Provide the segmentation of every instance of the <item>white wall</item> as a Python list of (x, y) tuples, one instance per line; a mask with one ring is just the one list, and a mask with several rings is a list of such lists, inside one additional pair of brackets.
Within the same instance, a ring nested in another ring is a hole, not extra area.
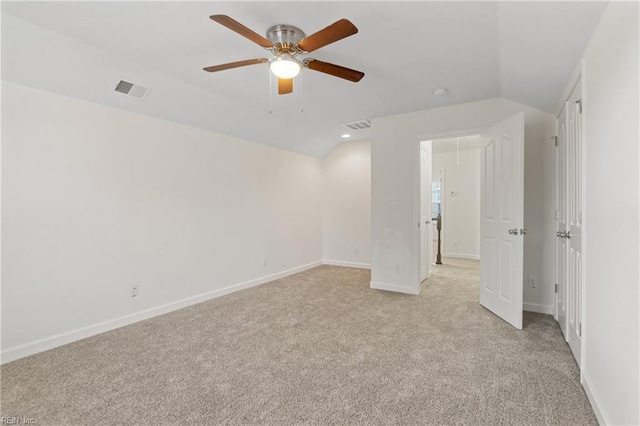
[[(479, 259), (480, 237), (480, 152), (478, 148), (474, 150), (462, 150), (459, 154), (459, 165), (456, 152), (433, 153), (433, 169), (442, 169), (444, 173), (443, 200), (443, 209), (442, 234), (443, 238), (441, 251), (444, 256), (449, 256)], [(453, 190), (456, 195), (450, 195)]]
[[(448, 132), (486, 128), (520, 112), (525, 112), (525, 206), (524, 225), (528, 231), (524, 245), (524, 275), (537, 277), (538, 288), (524, 287), (525, 309), (552, 313), (554, 298), (553, 282), (543, 281), (543, 233), (555, 233), (555, 229), (543, 229), (544, 210), (542, 204), (545, 197), (543, 181), (543, 147), (555, 133), (555, 117), (527, 106), (499, 98), (381, 118), (373, 119), (372, 151), (372, 285), (409, 293), (417, 293), (419, 289), (418, 249), (414, 216), (415, 205), (414, 158), (418, 141), (443, 136)], [(390, 199), (399, 199), (399, 204), (389, 204)]]
[(369, 268), (370, 264), (371, 230), (371, 153), (369, 141), (355, 141), (344, 143), (331, 152), (323, 161), (324, 181), (324, 254), (325, 262), (338, 265)]
[(585, 53), (583, 67), (583, 105), (585, 165), (584, 235), (585, 249), (585, 279), (583, 369), (582, 376), (585, 387), (602, 422), (613, 424), (640, 424), (639, 283), (639, 219), (639, 124), (638, 3), (611, 2), (608, 6), (596, 31)]
[[(322, 161), (154, 118), (2, 82), (2, 341), (3, 361), (153, 314), (159, 310), (133, 315), (160, 307), (160, 311), (201, 299), (188, 299), (199, 295), (212, 296), (224, 293), (233, 285), (259, 283), (278, 273), (322, 261)], [(140, 296), (130, 298), (130, 286), (139, 284)], [(263, 266), (263, 257), (268, 257), (268, 266)], [(78, 330), (98, 324), (98, 328)]]

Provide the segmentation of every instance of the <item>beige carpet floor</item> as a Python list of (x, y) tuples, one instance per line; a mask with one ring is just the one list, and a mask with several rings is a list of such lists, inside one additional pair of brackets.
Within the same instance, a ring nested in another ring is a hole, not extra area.
[(370, 271), (326, 266), (151, 319), (4, 365), (1, 370), (1, 415), (33, 418), (38, 425), (61, 424), (264, 424), (277, 425), (310, 424), (376, 425), (475, 424), (597, 424), (579, 381), (577, 367), (556, 323), (547, 315), (525, 314), (525, 329), (519, 332), (478, 305), (478, 262), (448, 259), (425, 284), (421, 297), (370, 290)]

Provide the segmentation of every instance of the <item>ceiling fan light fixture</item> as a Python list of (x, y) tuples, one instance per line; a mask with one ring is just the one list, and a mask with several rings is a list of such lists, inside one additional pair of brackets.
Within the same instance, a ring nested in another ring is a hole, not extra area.
[(284, 53), (273, 59), (270, 63), (270, 68), (271, 72), (279, 78), (286, 79), (290, 79), (295, 77), (299, 74), (301, 69), (301, 65), (291, 54)]
[[(311, 58), (302, 60), (295, 58), (299, 55), (304, 55), (357, 33), (358, 29), (348, 19), (341, 19), (326, 27), (308, 36), (300, 29), (294, 26), (281, 24), (273, 26), (267, 31), (266, 38), (226, 15), (211, 15), (210, 19), (217, 23), (242, 36), (268, 51), (274, 57), (270, 59), (264, 58), (258, 58), (205, 67), (202, 70), (211, 73), (235, 68), (264, 63), (269, 63), (269, 72), (278, 77), (278, 95), (285, 95), (293, 92), (293, 78), (299, 75), (303, 67), (335, 77), (357, 83), (364, 77), (364, 73), (356, 70)], [(274, 79), (270, 77), (270, 85)]]

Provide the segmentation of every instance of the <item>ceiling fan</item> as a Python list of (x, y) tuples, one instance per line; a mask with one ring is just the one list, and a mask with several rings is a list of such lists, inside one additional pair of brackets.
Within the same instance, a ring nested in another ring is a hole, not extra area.
[(364, 76), (362, 72), (312, 58), (298, 59), (297, 55), (305, 55), (327, 45), (357, 33), (358, 29), (347, 19), (342, 19), (309, 36), (305, 36), (304, 32), (296, 27), (288, 25), (275, 25), (268, 30), (265, 38), (240, 23), (225, 15), (213, 15), (209, 18), (243, 36), (269, 51), (275, 56), (271, 59), (259, 58), (246, 60), (206, 67), (204, 71), (215, 72), (233, 68), (263, 63), (268, 63), (272, 73), (278, 77), (278, 94), (284, 94), (293, 93), (293, 78), (298, 75), (302, 67), (317, 71), (354, 82), (360, 81)]

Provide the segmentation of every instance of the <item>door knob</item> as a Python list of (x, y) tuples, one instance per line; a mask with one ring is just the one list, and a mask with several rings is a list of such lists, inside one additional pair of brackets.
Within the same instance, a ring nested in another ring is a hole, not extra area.
[(572, 232), (568, 231), (564, 233), (564, 238), (570, 239), (571, 237), (571, 233)]
[(508, 233), (512, 235), (517, 235), (518, 233), (518, 229), (516, 228), (512, 228), (514, 229), (510, 229), (509, 228)]
[(559, 231), (556, 233), (557, 237), (562, 238), (563, 236), (563, 234), (562, 236), (563, 232)]

